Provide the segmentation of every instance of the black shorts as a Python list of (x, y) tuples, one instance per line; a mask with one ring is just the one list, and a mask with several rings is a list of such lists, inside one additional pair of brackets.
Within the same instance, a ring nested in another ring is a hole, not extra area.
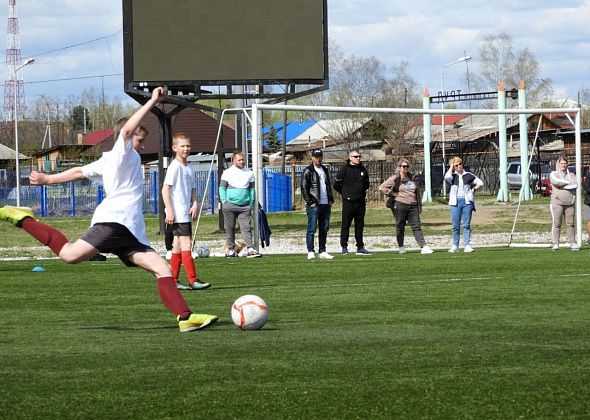
[(155, 251), (150, 246), (140, 243), (135, 236), (124, 226), (117, 223), (97, 223), (88, 229), (81, 238), (103, 253), (111, 253), (117, 256), (126, 266), (131, 267), (137, 266), (129, 260), (129, 256), (133, 253)]
[(191, 222), (187, 222), (183, 223), (172, 223), (168, 228), (173, 234), (173, 236), (187, 236), (191, 237), (192, 235), (192, 226)]

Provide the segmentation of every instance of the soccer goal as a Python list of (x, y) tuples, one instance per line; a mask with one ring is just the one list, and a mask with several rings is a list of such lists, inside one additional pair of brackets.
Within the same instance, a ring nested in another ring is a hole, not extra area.
[[(256, 178), (257, 202), (264, 203), (264, 194), (261, 188), (263, 172), (262, 151), (263, 139), (262, 112), (275, 111), (322, 114), (364, 114), (368, 116), (378, 114), (396, 114), (415, 115), (423, 117), (424, 134), (424, 192), (423, 201), (432, 201), (432, 190), (430, 169), (432, 165), (430, 161), (432, 137), (431, 129), (432, 115), (497, 115), (499, 122), (497, 126), (500, 133), (506, 126), (502, 122), (508, 116), (519, 116), (521, 147), (521, 160), (526, 168), (530, 167), (527, 122), (527, 115), (560, 114), (573, 115), (573, 120), (575, 131), (575, 165), (577, 174), (582, 174), (581, 127), (581, 112), (579, 108), (548, 108), (488, 109), (430, 109), (426, 104), (423, 109), (401, 108), (338, 107), (330, 106), (311, 106), (268, 104), (253, 104), (247, 111), (251, 113), (252, 167)], [(519, 204), (515, 215), (513, 229), (507, 236), (506, 244), (510, 246), (519, 246), (512, 241), (521, 200), (531, 199), (525, 190), (529, 188), (528, 177), (528, 171), (523, 171), (521, 189), (518, 200)], [(507, 163), (506, 154), (502, 154), (502, 148), (507, 146), (500, 143), (500, 165), (497, 172), (497, 176), (500, 180), (500, 190), (509, 196), (506, 172)], [(578, 182), (576, 200), (576, 234), (578, 245), (581, 245), (582, 233), (582, 222), (581, 218), (582, 202), (582, 193), (581, 182)], [(255, 244), (259, 242), (257, 225), (254, 230)], [(257, 223), (257, 218), (253, 217), (254, 222)]]

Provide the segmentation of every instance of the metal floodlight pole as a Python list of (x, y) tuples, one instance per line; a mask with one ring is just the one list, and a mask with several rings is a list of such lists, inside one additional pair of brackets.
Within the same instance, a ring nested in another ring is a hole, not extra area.
[[(442, 155), (442, 175), (444, 179), (444, 176), (446, 171), (445, 166), (446, 162), (445, 151), (445, 116), (444, 111), (441, 115), (441, 133)], [(441, 96), (445, 97), (444, 90), (444, 68), (456, 64), (470, 60), (473, 57), (469, 56), (464, 56), (450, 63), (441, 66), (440, 78), (441, 92)], [(446, 192), (445, 183), (443, 179), (442, 188), (443, 197), (446, 197)], [(441, 100), (441, 110), (444, 110), (444, 97)]]
[(18, 118), (17, 113), (18, 109), (17, 98), (18, 85), (17, 78), (17, 74), (21, 69), (30, 64), (34, 63), (35, 59), (29, 58), (20, 66), (14, 70), (14, 84), (15, 82), (14, 91), (14, 131), (15, 143), (16, 165), (16, 206), (20, 208), (20, 169), (19, 158), (20, 156), (19, 151), (18, 128)]

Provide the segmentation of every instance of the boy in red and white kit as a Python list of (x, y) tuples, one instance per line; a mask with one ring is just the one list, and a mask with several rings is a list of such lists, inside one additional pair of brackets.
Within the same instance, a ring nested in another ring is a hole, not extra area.
[[(125, 265), (131, 267), (138, 266), (155, 275), (159, 295), (163, 303), (177, 318), (181, 332), (193, 331), (207, 327), (216, 321), (217, 317), (213, 315), (193, 314), (177, 289), (169, 265), (150, 247), (146, 234), (143, 216), (143, 187), (141, 159), (134, 146), (136, 142), (141, 141), (135, 134), (140, 123), (153, 106), (157, 105), (165, 96), (163, 88), (159, 87), (154, 90), (150, 99), (128, 119), (121, 119), (113, 130), (116, 141), (111, 151), (103, 154), (101, 166), (95, 168), (96, 176), (101, 174), (106, 197), (96, 209), (92, 219), (91, 226), (81, 238), (71, 244), (59, 230), (35, 220), (30, 209), (7, 206), (0, 208), (0, 220), (7, 221), (23, 229), (41, 243), (47, 246), (66, 263), (74, 264), (84, 261), (100, 252), (112, 253), (118, 256)], [(39, 185), (64, 182), (64, 173), (51, 175), (34, 172), (31, 176), (31, 184)], [(75, 176), (75, 172), (68, 172), (71, 176)]]
[[(174, 237), (172, 247), (172, 252), (170, 263), (177, 288), (183, 290), (199, 290), (209, 288), (210, 284), (199, 280), (196, 271), (192, 254), (192, 245), (191, 241), (192, 227), (191, 221), (196, 219), (198, 212), (198, 206), (196, 194), (196, 177), (195, 172), (190, 166), (187, 160), (191, 150), (190, 136), (183, 132), (174, 134), (172, 148), (176, 156), (167, 169), (162, 192), (166, 215), (165, 222), (171, 229)], [(189, 286), (181, 284), (178, 280), (181, 265), (183, 265), (189, 281)]]

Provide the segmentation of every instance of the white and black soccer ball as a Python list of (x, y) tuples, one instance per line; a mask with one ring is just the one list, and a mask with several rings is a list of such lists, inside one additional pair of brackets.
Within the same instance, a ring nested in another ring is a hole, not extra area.
[(263, 327), (268, 320), (269, 312), (266, 302), (258, 296), (254, 295), (244, 295), (237, 299), (233, 304), (231, 308), (231, 314), (234, 324), (242, 330), (257, 330)]
[(205, 258), (209, 257), (210, 254), (210, 250), (208, 246), (204, 244), (203, 244), (199, 246), (196, 251), (196, 254), (198, 258)]

